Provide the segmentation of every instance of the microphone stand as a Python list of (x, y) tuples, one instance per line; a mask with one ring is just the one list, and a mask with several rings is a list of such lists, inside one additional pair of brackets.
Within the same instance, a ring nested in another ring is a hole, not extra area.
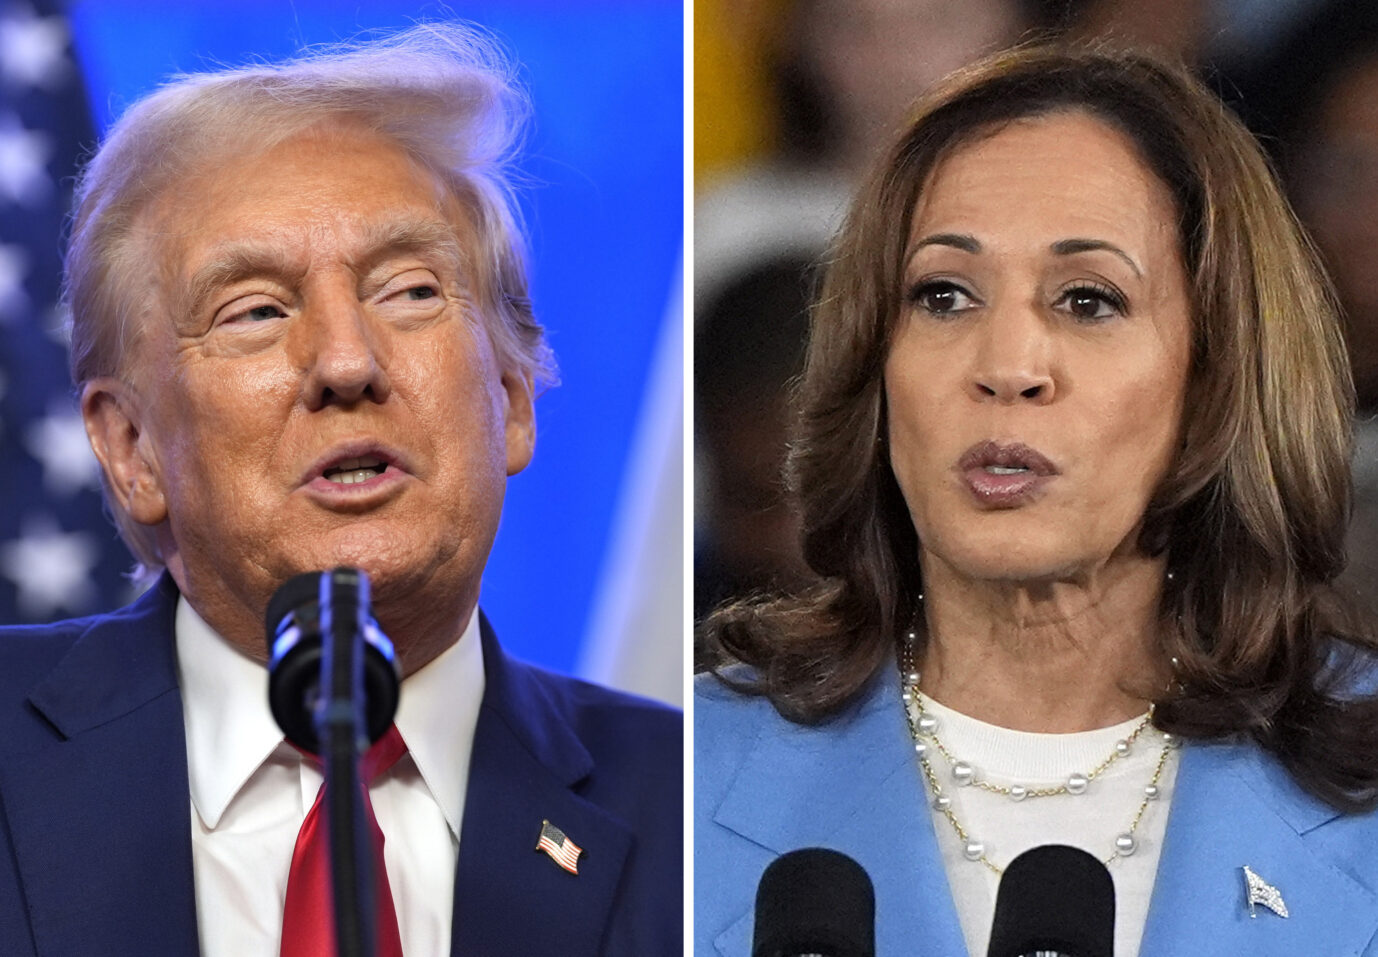
[(359, 755), (368, 739), (361, 703), (363, 699), (363, 646), (362, 631), (360, 591), (368, 586), (353, 569), (337, 569), (320, 577), (320, 599), (322, 643), (322, 697), (316, 707), (315, 722), (324, 760), (325, 776), (324, 806), (329, 834), (337, 954), (341, 957), (374, 957), (376, 946), (375, 886), (370, 831), (360, 798)]

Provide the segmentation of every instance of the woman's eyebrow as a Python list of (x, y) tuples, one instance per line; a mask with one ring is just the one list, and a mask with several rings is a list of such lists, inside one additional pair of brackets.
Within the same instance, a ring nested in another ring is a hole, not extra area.
[(950, 247), (973, 254), (979, 253), (982, 248), (981, 243), (973, 236), (968, 234), (948, 233), (940, 233), (927, 236), (917, 241), (909, 247), (905, 255), (906, 264), (912, 260), (922, 248), (937, 245)]
[(1050, 248), (1053, 253), (1059, 255), (1071, 255), (1083, 252), (1094, 251), (1107, 251), (1121, 259), (1130, 267), (1140, 279), (1143, 275), (1142, 270), (1134, 259), (1124, 250), (1112, 243), (1106, 241), (1086, 238), (1071, 238), (1058, 241), (1052, 244)]
[[(1107, 251), (1121, 259), (1142, 279), (1143, 271), (1136, 261), (1120, 247), (1107, 241), (1087, 238), (1070, 238), (1055, 242), (1048, 248), (1056, 255), (1066, 256), (1091, 251)], [(976, 255), (983, 249), (980, 241), (970, 234), (938, 233), (923, 238), (914, 243), (906, 253), (906, 262), (912, 259), (920, 249), (935, 245), (946, 246)]]

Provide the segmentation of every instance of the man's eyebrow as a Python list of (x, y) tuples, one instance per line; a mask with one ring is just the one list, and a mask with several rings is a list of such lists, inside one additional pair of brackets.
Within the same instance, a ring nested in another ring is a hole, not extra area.
[(463, 262), (463, 249), (452, 226), (442, 221), (404, 217), (365, 225), (362, 231), (363, 252), (360, 258), (362, 262), (375, 262), (391, 253), (402, 252), (422, 253), (427, 252), (438, 252), (456, 261)]
[[(209, 260), (195, 271), (185, 287), (183, 315), (198, 315), (216, 290), (240, 281), (261, 276), (271, 276), (290, 281), (299, 280), (305, 272), (304, 264), (293, 262), (293, 257), (276, 244), (250, 240), (228, 243), (214, 250)], [(443, 222), (408, 217), (367, 224), (361, 230), (361, 252), (353, 264), (362, 270), (393, 254), (436, 252), (458, 263), (464, 262), (463, 249), (452, 227)]]
[(1094, 251), (1107, 251), (1124, 261), (1140, 279), (1143, 275), (1141, 268), (1129, 254), (1119, 247), (1107, 241), (1083, 238), (1071, 238), (1052, 243), (1051, 250), (1055, 255), (1071, 255), (1083, 252)]
[(238, 241), (216, 248), (209, 259), (194, 272), (185, 287), (180, 314), (190, 316), (198, 315), (217, 289), (256, 276), (272, 275), (285, 278), (299, 276), (303, 271), (301, 265), (293, 263), (285, 251), (277, 245), (254, 241)]

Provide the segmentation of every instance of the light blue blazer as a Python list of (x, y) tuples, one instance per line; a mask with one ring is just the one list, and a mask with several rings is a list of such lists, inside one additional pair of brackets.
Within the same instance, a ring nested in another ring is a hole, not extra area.
[[(750, 953), (755, 888), (764, 869), (777, 855), (800, 847), (824, 846), (852, 855), (867, 871), (875, 884), (877, 957), (966, 957), (967, 953), (898, 697), (898, 678), (887, 670), (836, 720), (812, 728), (781, 719), (766, 700), (738, 695), (708, 676), (698, 677), (695, 698), (695, 926), (695, 957), (747, 957)], [(1276, 761), (1251, 744), (1188, 744), (1183, 749), (1141, 951), (1143, 957), (1378, 957), (1378, 814), (1343, 815), (1302, 791)], [(1281, 891), (1291, 915), (1286, 920), (1261, 907), (1249, 918), (1241, 866), (1247, 865)]]

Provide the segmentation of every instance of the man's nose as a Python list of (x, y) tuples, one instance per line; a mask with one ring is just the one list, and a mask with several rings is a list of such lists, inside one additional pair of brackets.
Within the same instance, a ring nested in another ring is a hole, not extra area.
[(1046, 318), (1035, 308), (1026, 305), (992, 309), (975, 333), (977, 338), (968, 390), (974, 399), (1005, 404), (1022, 403), (1046, 404), (1054, 401), (1056, 386), (1053, 335)]
[(311, 306), (303, 316), (303, 324), (306, 378), (304, 394), (307, 407), (313, 411), (332, 404), (351, 405), (362, 402), (384, 402), (390, 394), (390, 384), (387, 372), (388, 358), (385, 332), (367, 312), (366, 307), (351, 294), (332, 296)]

